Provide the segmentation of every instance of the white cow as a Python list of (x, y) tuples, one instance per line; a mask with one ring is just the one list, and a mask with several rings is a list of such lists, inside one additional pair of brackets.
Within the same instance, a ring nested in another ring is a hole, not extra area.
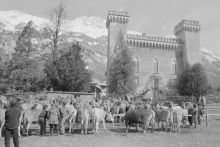
[(102, 121), (104, 130), (106, 130), (105, 123), (105, 119), (107, 114), (103, 109), (99, 108), (93, 108), (92, 112), (93, 110), (93, 124), (94, 122), (93, 126), (93, 130), (95, 130), (95, 133), (98, 134), (98, 130), (99, 122)]

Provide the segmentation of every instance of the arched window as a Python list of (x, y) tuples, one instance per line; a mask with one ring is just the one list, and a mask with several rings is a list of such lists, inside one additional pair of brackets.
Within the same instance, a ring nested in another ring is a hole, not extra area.
[(135, 72), (139, 72), (139, 60), (137, 56), (135, 59), (134, 57), (135, 67)]
[(158, 59), (156, 58), (154, 58), (153, 65), (153, 73), (158, 74), (159, 69), (158, 68)]
[(173, 58), (171, 68), (171, 72), (172, 74), (176, 74), (176, 60), (174, 59)]
[(139, 77), (137, 75), (135, 78), (135, 83), (138, 87), (139, 83)]

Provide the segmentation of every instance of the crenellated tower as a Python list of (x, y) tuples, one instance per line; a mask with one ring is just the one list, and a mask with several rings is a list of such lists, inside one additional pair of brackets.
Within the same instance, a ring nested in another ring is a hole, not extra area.
[(129, 20), (129, 17), (127, 12), (121, 11), (109, 11), (107, 18), (106, 24), (106, 28), (108, 29), (107, 49), (107, 68), (106, 75), (107, 73), (107, 78), (108, 80), (108, 76), (109, 66), (111, 62), (112, 57), (114, 52), (114, 50), (117, 44), (118, 38), (119, 40), (119, 35), (121, 35), (122, 33), (124, 41), (126, 41), (127, 29), (127, 24)]
[(201, 28), (199, 22), (194, 20), (187, 20), (185, 19), (181, 21), (175, 26), (174, 31), (175, 36), (179, 39), (182, 44), (183, 42), (183, 46), (181, 50), (177, 50), (176, 53), (177, 62), (178, 66), (178, 71), (180, 74), (188, 62), (191, 65), (195, 63), (201, 62), (200, 61), (200, 38), (199, 33)]

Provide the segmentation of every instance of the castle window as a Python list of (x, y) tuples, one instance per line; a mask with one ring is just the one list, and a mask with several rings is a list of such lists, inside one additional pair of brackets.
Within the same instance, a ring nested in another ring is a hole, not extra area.
[(139, 72), (139, 60), (137, 56), (135, 59), (134, 57), (135, 67), (135, 72)]
[(156, 58), (154, 58), (153, 65), (153, 72), (154, 74), (158, 74), (158, 59)]
[(139, 77), (137, 77), (139, 76), (135, 77), (135, 83), (138, 87), (139, 83)]
[(176, 74), (176, 60), (174, 59), (173, 58), (171, 68), (171, 72), (172, 74)]

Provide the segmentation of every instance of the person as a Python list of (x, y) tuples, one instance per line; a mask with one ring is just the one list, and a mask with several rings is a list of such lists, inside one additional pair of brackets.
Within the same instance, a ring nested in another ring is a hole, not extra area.
[(10, 107), (7, 111), (6, 109), (5, 116), (5, 123), (4, 127), (5, 129), (5, 147), (10, 147), (10, 138), (12, 134), (13, 136), (13, 142), (15, 147), (19, 147), (19, 128), (18, 128), (20, 123), (21, 113), (21, 108), (20, 110), (17, 106), (16, 108), (16, 100), (12, 100), (10, 103)]
[(46, 122), (48, 115), (48, 111), (47, 110), (48, 106), (46, 104), (45, 106), (44, 104), (43, 109), (38, 118), (38, 120), (40, 127), (40, 136), (44, 136), (46, 133)]
[(191, 104), (190, 103), (188, 111), (188, 115), (191, 115), (189, 116), (188, 116), (188, 120), (190, 125), (192, 125), (193, 121), (192, 117), (192, 113), (193, 109)]
[(195, 125), (195, 129), (197, 127), (197, 123), (198, 113), (198, 109), (196, 105), (197, 104), (193, 104), (192, 115), (193, 122)]
[(64, 135), (65, 133), (65, 121), (67, 117), (67, 114), (65, 106), (65, 102), (60, 102), (59, 113), (59, 117), (60, 115), (59, 120), (59, 127), (60, 135)]
[(51, 108), (48, 113), (49, 116), (47, 117), (49, 118), (48, 121), (50, 128), (50, 132), (51, 136), (53, 136), (53, 132), (54, 128), (57, 134), (58, 135), (59, 135), (58, 132), (58, 124), (59, 112), (54, 103), (51, 105)]
[(198, 106), (198, 119), (197, 117), (198, 121), (198, 124), (201, 125), (201, 118), (199, 117), (203, 116), (202, 104), (199, 103)]

